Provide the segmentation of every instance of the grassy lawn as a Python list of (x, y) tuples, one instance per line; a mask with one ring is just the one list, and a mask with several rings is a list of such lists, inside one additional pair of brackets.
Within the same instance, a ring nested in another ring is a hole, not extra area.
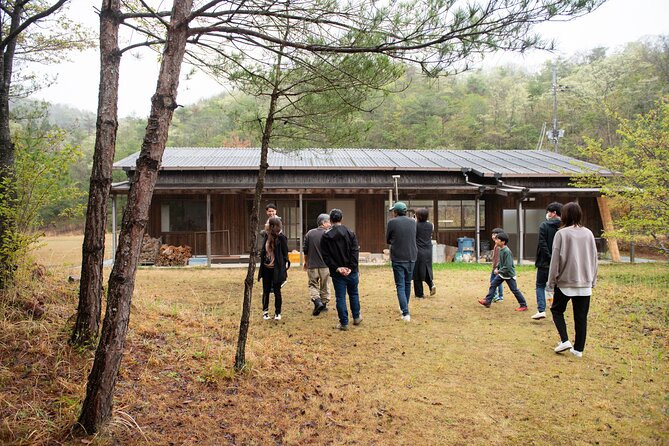
[[(487, 309), (475, 302), (487, 291), (489, 266), (450, 264), (436, 267), (437, 296), (411, 302), (412, 322), (401, 322), (390, 267), (366, 267), (361, 270), (360, 289), (364, 323), (345, 332), (336, 331), (336, 310), (313, 318), (306, 288), (306, 273), (293, 267), (284, 290), (283, 321), (262, 321), (257, 281), (247, 350), (248, 370), (236, 376), (232, 370), (241, 309), (243, 269), (169, 269), (143, 268), (138, 271), (129, 332), (117, 387), (113, 422), (89, 444), (206, 445), (576, 445), (660, 445), (669, 443), (669, 374), (666, 367), (669, 348), (669, 268), (667, 264), (602, 265), (590, 312), (588, 340), (583, 358), (552, 353), (558, 338), (551, 320), (534, 321), (534, 268), (520, 267), (518, 282), (532, 311), (516, 314), (514, 296), (505, 292), (505, 301)], [(0, 445), (83, 444), (66, 436), (77, 416), (94, 352), (73, 350), (66, 341), (76, 307), (76, 284), (67, 284), (65, 270), (53, 267), (51, 275), (33, 291), (45, 301), (47, 312), (43, 320), (29, 320), (11, 299), (0, 304)], [(568, 309), (568, 327), (573, 335), (572, 317)]]

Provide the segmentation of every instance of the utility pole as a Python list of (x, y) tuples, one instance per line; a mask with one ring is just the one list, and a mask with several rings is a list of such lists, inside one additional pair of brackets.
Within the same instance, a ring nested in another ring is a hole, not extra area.
[(546, 135), (549, 141), (553, 142), (553, 151), (557, 153), (558, 149), (559, 139), (564, 136), (564, 130), (558, 128), (557, 107), (558, 109), (557, 96), (558, 88), (562, 91), (567, 88), (558, 85), (557, 80), (557, 61), (553, 64), (552, 75), (552, 85), (553, 103), (552, 130), (547, 132)]

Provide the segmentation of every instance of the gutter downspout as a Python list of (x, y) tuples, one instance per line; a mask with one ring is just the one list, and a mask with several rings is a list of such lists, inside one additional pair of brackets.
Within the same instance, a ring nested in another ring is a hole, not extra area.
[(522, 205), (523, 201), (527, 196), (529, 192), (529, 188), (525, 187), (505, 184), (502, 180), (502, 174), (495, 172), (494, 176), (498, 185), (499, 186), (510, 189), (521, 194), (521, 196), (518, 200), (517, 207), (518, 242), (517, 264), (521, 265), (523, 260), (524, 252), (523, 254), (524, 248), (525, 222), (524, 214)]
[(476, 209), (475, 214), (475, 227), (476, 225), (475, 233), (476, 255), (476, 262), (479, 263), (481, 254), (480, 245), (480, 199), (483, 194), (488, 187), (484, 185), (471, 182), (468, 177), (468, 173), (471, 172), (471, 169), (463, 169), (463, 173), (465, 180), (466, 184), (478, 187), (479, 193), (475, 199), (475, 205)]
[(303, 207), (303, 195), (301, 192), (299, 195), (299, 210), (300, 214), (299, 221), (299, 242), (300, 262), (300, 266), (303, 266), (304, 262), (304, 248), (303, 244), (304, 238), (304, 223), (303, 218), (304, 214)]

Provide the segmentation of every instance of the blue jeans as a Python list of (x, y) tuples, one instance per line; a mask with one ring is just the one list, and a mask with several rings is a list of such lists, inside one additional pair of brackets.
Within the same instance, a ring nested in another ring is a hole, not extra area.
[[(500, 299), (504, 298), (503, 297), (503, 284), (500, 284), (497, 289), (497, 293)], [(491, 272), (490, 278), (490, 282), (491, 284), (493, 280), (496, 276), (497, 275), (493, 272)]]
[(408, 307), (411, 293), (411, 284), (415, 262), (413, 261), (398, 261), (400, 262), (393, 261), (392, 265), (398, 300), (401, 311), (403, 316), (409, 315), (409, 311)]
[(541, 312), (545, 312), (546, 308), (546, 303), (545, 290), (548, 278), (549, 272), (549, 268), (538, 268), (536, 275), (536, 295), (538, 311)]
[(340, 323), (343, 326), (347, 326), (349, 321), (348, 316), (348, 311), (346, 301), (346, 293), (348, 293), (352, 316), (355, 319), (360, 317), (360, 306), (358, 288), (358, 284), (359, 278), (357, 270), (356, 272), (352, 272), (347, 276), (343, 276), (339, 273), (335, 273), (331, 275), (334, 290), (336, 299), (336, 307)]
[(526, 301), (520, 290), (518, 289), (516, 281), (514, 278), (505, 279), (498, 275), (496, 275), (490, 285), (488, 293), (485, 300), (488, 304), (491, 303), (494, 295), (495, 289), (505, 281), (516, 298), (518, 302), (521, 307), (526, 307), (527, 305)]

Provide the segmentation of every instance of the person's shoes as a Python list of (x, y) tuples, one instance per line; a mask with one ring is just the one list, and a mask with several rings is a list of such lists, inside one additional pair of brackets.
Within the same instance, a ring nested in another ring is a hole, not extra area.
[(343, 325), (340, 323), (338, 323), (336, 327), (336, 329), (343, 331), (347, 331), (349, 329), (348, 325)]
[(479, 301), (478, 299), (478, 303), (486, 307), (486, 308), (490, 308), (491, 304), (484, 299), (480, 299)]
[(514, 310), (518, 312), (523, 312), (528, 310), (528, 307), (526, 306), (521, 306), (517, 308)]
[(326, 302), (325, 304), (324, 302), (323, 307), (321, 310), (321, 314), (323, 312), (325, 312), (329, 311), (329, 307), (328, 309)]
[(313, 316), (317, 316), (322, 312), (325, 305), (322, 302), (320, 298), (319, 298), (314, 301), (314, 309), (312, 313)]
[(265, 320), (269, 320), (270, 318), (269, 313), (268, 311), (264, 311), (263, 314), (263, 319)]
[(573, 346), (569, 340), (568, 340), (558, 344), (554, 349), (555, 353), (560, 353), (569, 349), (572, 349)]
[(276, 314), (274, 318), (274, 320), (281, 320), (281, 314)]
[(546, 314), (545, 311), (543, 312), (538, 312), (532, 316), (531, 317), (532, 319), (537, 320), (541, 319), (546, 318)]
[(499, 296), (496, 294), (495, 294), (492, 300), (492, 303), (495, 303), (500, 301), (501, 300)]
[(433, 284), (431, 288), (430, 289), (430, 296), (434, 296), (436, 294), (437, 290), (436, 285)]
[(426, 297), (424, 296), (417, 296), (416, 294), (415, 298), (422, 299)]
[(572, 353), (575, 357), (580, 358), (581, 358), (583, 353), (574, 349), (575, 348), (570, 348), (570, 353)]
[(402, 316), (402, 320), (405, 322), (410, 322), (411, 318), (409, 314)]
[(363, 320), (362, 317), (357, 317), (359, 318), (354, 318), (353, 321), (353, 325), (357, 325), (356, 326), (361, 324), (362, 320)]

